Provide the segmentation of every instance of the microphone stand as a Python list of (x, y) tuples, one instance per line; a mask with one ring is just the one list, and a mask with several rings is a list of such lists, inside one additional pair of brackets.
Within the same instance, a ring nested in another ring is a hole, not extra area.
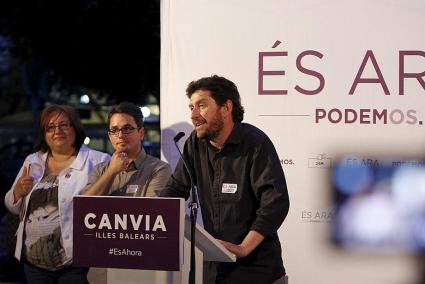
[(195, 284), (196, 269), (195, 248), (195, 235), (196, 223), (198, 206), (196, 194), (196, 186), (192, 184), (191, 189), (191, 196), (189, 204), (190, 212), (191, 212), (190, 216), (191, 222), (191, 250), (190, 265), (189, 280), (189, 284)]
[(186, 134), (183, 132), (179, 132), (174, 138), (174, 143), (177, 149), (181, 159), (187, 172), (189, 176), (191, 185), (189, 202), (188, 207), (190, 208), (191, 230), (191, 236), (190, 243), (191, 241), (190, 254), (190, 263), (189, 280), (189, 284), (195, 284), (196, 276), (196, 270), (195, 247), (195, 235), (196, 223), (198, 207), (197, 192), (197, 188), (194, 183), (192, 175), (181, 152), (179, 146), (178, 148), (177, 142)]

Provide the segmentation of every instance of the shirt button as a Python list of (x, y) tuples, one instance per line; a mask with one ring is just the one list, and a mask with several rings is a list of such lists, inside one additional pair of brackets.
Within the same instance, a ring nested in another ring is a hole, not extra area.
[(61, 200), (61, 203), (65, 203), (66, 201), (65, 197), (64, 199), (63, 197)]
[(65, 235), (64, 239), (65, 238), (67, 241), (69, 239), (69, 235)]

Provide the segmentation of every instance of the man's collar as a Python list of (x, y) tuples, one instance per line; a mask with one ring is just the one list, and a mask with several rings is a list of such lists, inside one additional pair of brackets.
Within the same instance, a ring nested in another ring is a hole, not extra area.
[(241, 123), (237, 122), (234, 125), (233, 129), (225, 143), (224, 146), (229, 143), (232, 144), (240, 144), (241, 142)]
[[(237, 122), (236, 122), (233, 127), (231, 132), (229, 136), (223, 145), (223, 146), (221, 149), (225, 148), (227, 144), (234, 144), (236, 145), (241, 143), (241, 127), (242, 127), (241, 123)], [(205, 140), (209, 146), (215, 148), (210, 142)]]
[(142, 148), (140, 152), (138, 154), (136, 158), (136, 160), (134, 160), (134, 162), (136, 169), (140, 169), (143, 163), (147, 156), (147, 155), (144, 149)]

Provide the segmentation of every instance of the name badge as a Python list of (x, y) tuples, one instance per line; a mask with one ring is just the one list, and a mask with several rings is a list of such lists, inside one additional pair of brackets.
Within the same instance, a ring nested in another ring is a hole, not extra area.
[(127, 185), (126, 193), (134, 193), (138, 190), (139, 186), (140, 185)]
[(222, 186), (222, 193), (229, 193), (233, 194), (236, 193), (237, 189), (237, 184), (223, 183)]

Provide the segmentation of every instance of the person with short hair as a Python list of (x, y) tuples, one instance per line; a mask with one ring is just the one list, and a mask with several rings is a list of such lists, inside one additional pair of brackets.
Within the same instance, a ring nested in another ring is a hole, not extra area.
[(141, 109), (133, 103), (127, 102), (123, 102), (113, 107), (108, 116), (108, 135), (112, 145), (115, 150), (110, 161), (100, 164), (93, 170), (83, 195), (107, 195), (130, 196), (156, 197), (166, 184), (171, 174), (171, 167), (165, 162), (146, 153), (142, 146), (142, 141), (144, 137), (143, 116)]
[[(277, 232), (287, 215), (289, 208), (289, 198), (285, 179), (281, 164), (273, 144), (265, 133), (251, 124), (242, 123), (244, 112), (238, 90), (235, 84), (226, 78), (215, 75), (191, 82), (186, 89), (192, 121), (195, 129), (185, 143), (183, 157), (194, 177), (194, 182), (197, 186), (204, 227), (214, 237), (220, 240), (224, 247), (237, 256), (237, 263), (211, 262), (204, 262), (203, 283), (284, 283), (286, 273), (283, 265), (281, 247)], [(160, 195), (164, 196), (189, 198), (190, 193), (190, 177), (181, 158), (169, 182)]]

